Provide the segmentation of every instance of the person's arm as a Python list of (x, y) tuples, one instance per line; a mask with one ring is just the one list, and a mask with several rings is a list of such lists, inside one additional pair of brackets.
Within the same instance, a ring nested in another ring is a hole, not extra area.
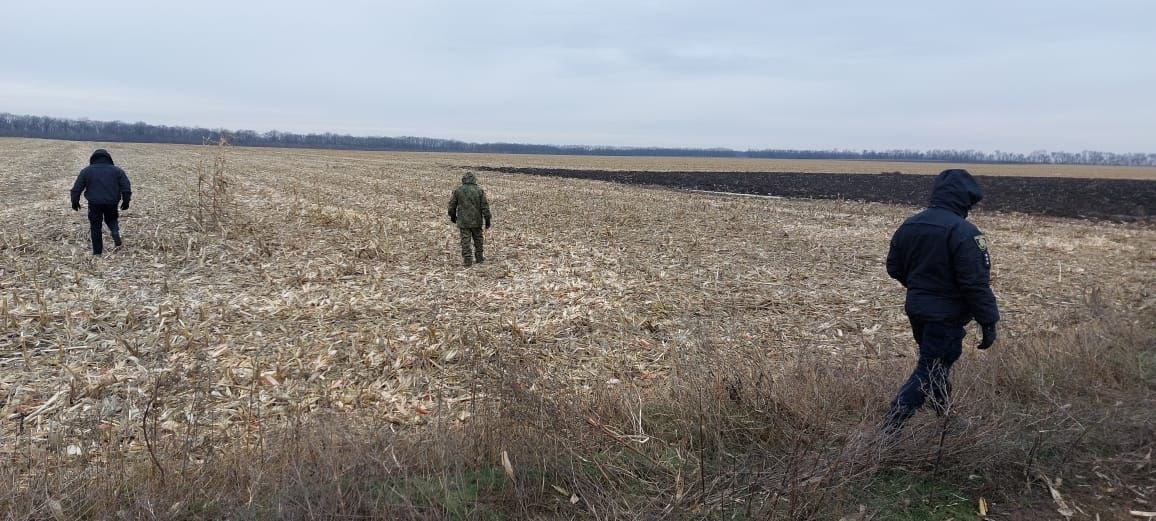
[(82, 170), (78, 175), (70, 192), (71, 204), (73, 210), (77, 212), (80, 208), (80, 204), (79, 200), (81, 195), (87, 187), (87, 170)]
[(889, 276), (899, 282), (905, 287), (907, 286), (907, 276), (904, 255), (897, 243), (898, 231), (891, 240), (886, 260), (886, 269)]
[(126, 174), (123, 170), (120, 170), (118, 174), (118, 183), (122, 199), (121, 206), (121, 210), (128, 210), (132, 195), (131, 184)]
[(484, 221), (484, 225), (486, 229), (491, 228), (491, 214), (487, 197), (483, 189), (479, 189), (480, 195), (480, 208)]
[(995, 324), (1000, 318), (997, 302), (990, 286), (990, 255), (986, 238), (975, 226), (965, 222), (951, 231), (951, 249), (953, 266), (956, 276), (956, 283), (965, 302), (977, 322), (986, 328)]
[(448, 215), (451, 221), (452, 222), (456, 223), (457, 217), (458, 195), (458, 190), (455, 190), (450, 200), (448, 207)]

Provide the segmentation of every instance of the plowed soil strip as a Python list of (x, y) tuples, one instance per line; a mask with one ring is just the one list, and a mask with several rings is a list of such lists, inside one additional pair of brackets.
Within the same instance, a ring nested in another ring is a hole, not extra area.
[[(814, 199), (842, 199), (922, 206), (927, 204), (934, 177), (925, 175), (768, 172), (619, 171), (478, 166), (478, 170), (606, 181), (637, 185), (651, 185), (692, 190)], [(980, 208), (993, 211), (1008, 211), (1059, 217), (1094, 218), (1130, 221), (1151, 219), (1156, 206), (1156, 181), (1049, 177), (977, 176), (986, 195)]]

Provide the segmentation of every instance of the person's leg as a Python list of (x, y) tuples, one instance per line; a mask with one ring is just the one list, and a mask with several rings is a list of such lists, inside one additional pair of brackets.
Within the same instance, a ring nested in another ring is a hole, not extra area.
[(938, 342), (937, 348), (938, 356), (930, 374), (931, 396), (930, 404), (937, 414), (942, 415), (949, 411), (951, 406), (950, 397), (951, 392), (950, 371), (953, 364), (958, 360), (962, 353), (962, 342), (966, 332), (963, 327), (940, 324), (934, 325), (942, 330), (942, 334), (932, 334), (930, 340)]
[(89, 204), (88, 211), (88, 217), (90, 224), (90, 231), (91, 243), (93, 255), (101, 255), (103, 251), (102, 230), (103, 213), (98, 205)]
[(464, 265), (468, 267), (472, 265), (473, 261), (473, 255), (471, 249), (472, 234), (468, 228), (459, 228), (460, 236), (461, 255), (462, 255)]
[(120, 247), (122, 244), (122, 240), (120, 234), (119, 223), (118, 221), (119, 217), (118, 210), (116, 205), (110, 205), (110, 207), (104, 211), (104, 219), (111, 233), (115, 246)]
[(472, 229), (473, 243), (474, 241), (475, 261), (480, 264), (484, 262), (484, 235), (481, 227)]
[(884, 424), (887, 429), (900, 430), (907, 420), (914, 415), (926, 400), (932, 366), (936, 362), (931, 358), (924, 355), (922, 349), (915, 368), (907, 381), (903, 384), (892, 402)]
[[(892, 403), (884, 425), (889, 429), (897, 430), (927, 402), (930, 393), (934, 400), (941, 400), (937, 405), (945, 405), (944, 398), (948, 392), (943, 389), (946, 379), (946, 370), (959, 356), (958, 352), (951, 356), (949, 346), (952, 328), (939, 323), (927, 323), (911, 320), (913, 335), (919, 341), (919, 356), (916, 367), (909, 378), (901, 388)], [(938, 385), (940, 395), (935, 394)]]
[(923, 340), (922, 336), (925, 322), (914, 320), (909, 317), (909, 324), (911, 325), (913, 337), (917, 345), (917, 346), (921, 344)]

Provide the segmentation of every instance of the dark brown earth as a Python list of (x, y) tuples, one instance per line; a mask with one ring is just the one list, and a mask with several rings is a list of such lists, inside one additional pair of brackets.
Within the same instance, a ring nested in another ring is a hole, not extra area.
[[(869, 174), (771, 172), (618, 171), (508, 167), (474, 167), (479, 170), (607, 181), (640, 185), (650, 185), (683, 189), (813, 199), (843, 199), (923, 206), (928, 203), (934, 176), (891, 173)], [(975, 176), (985, 193), (980, 210), (1017, 212), (1062, 217), (1106, 219), (1120, 221), (1150, 221), (1156, 208), (1156, 181), (1047, 177)]]

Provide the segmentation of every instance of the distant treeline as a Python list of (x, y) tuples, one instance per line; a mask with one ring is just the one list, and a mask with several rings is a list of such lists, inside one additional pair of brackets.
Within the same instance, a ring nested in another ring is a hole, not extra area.
[(1156, 153), (1066, 152), (1035, 151), (1027, 154), (997, 151), (957, 150), (816, 150), (762, 149), (745, 151), (725, 148), (680, 148), (535, 145), (515, 143), (473, 143), (454, 140), (420, 137), (364, 137), (326, 133), (299, 134), (276, 131), (260, 133), (249, 130), (235, 131), (194, 127), (155, 125), (140, 122), (132, 123), (68, 119), (0, 113), (0, 136), (93, 141), (192, 144), (215, 142), (221, 137), (238, 146), (314, 148), (387, 151), (463, 152), (486, 153), (644, 156), (870, 160), (983, 163), (1015, 163), (1156, 166)]

